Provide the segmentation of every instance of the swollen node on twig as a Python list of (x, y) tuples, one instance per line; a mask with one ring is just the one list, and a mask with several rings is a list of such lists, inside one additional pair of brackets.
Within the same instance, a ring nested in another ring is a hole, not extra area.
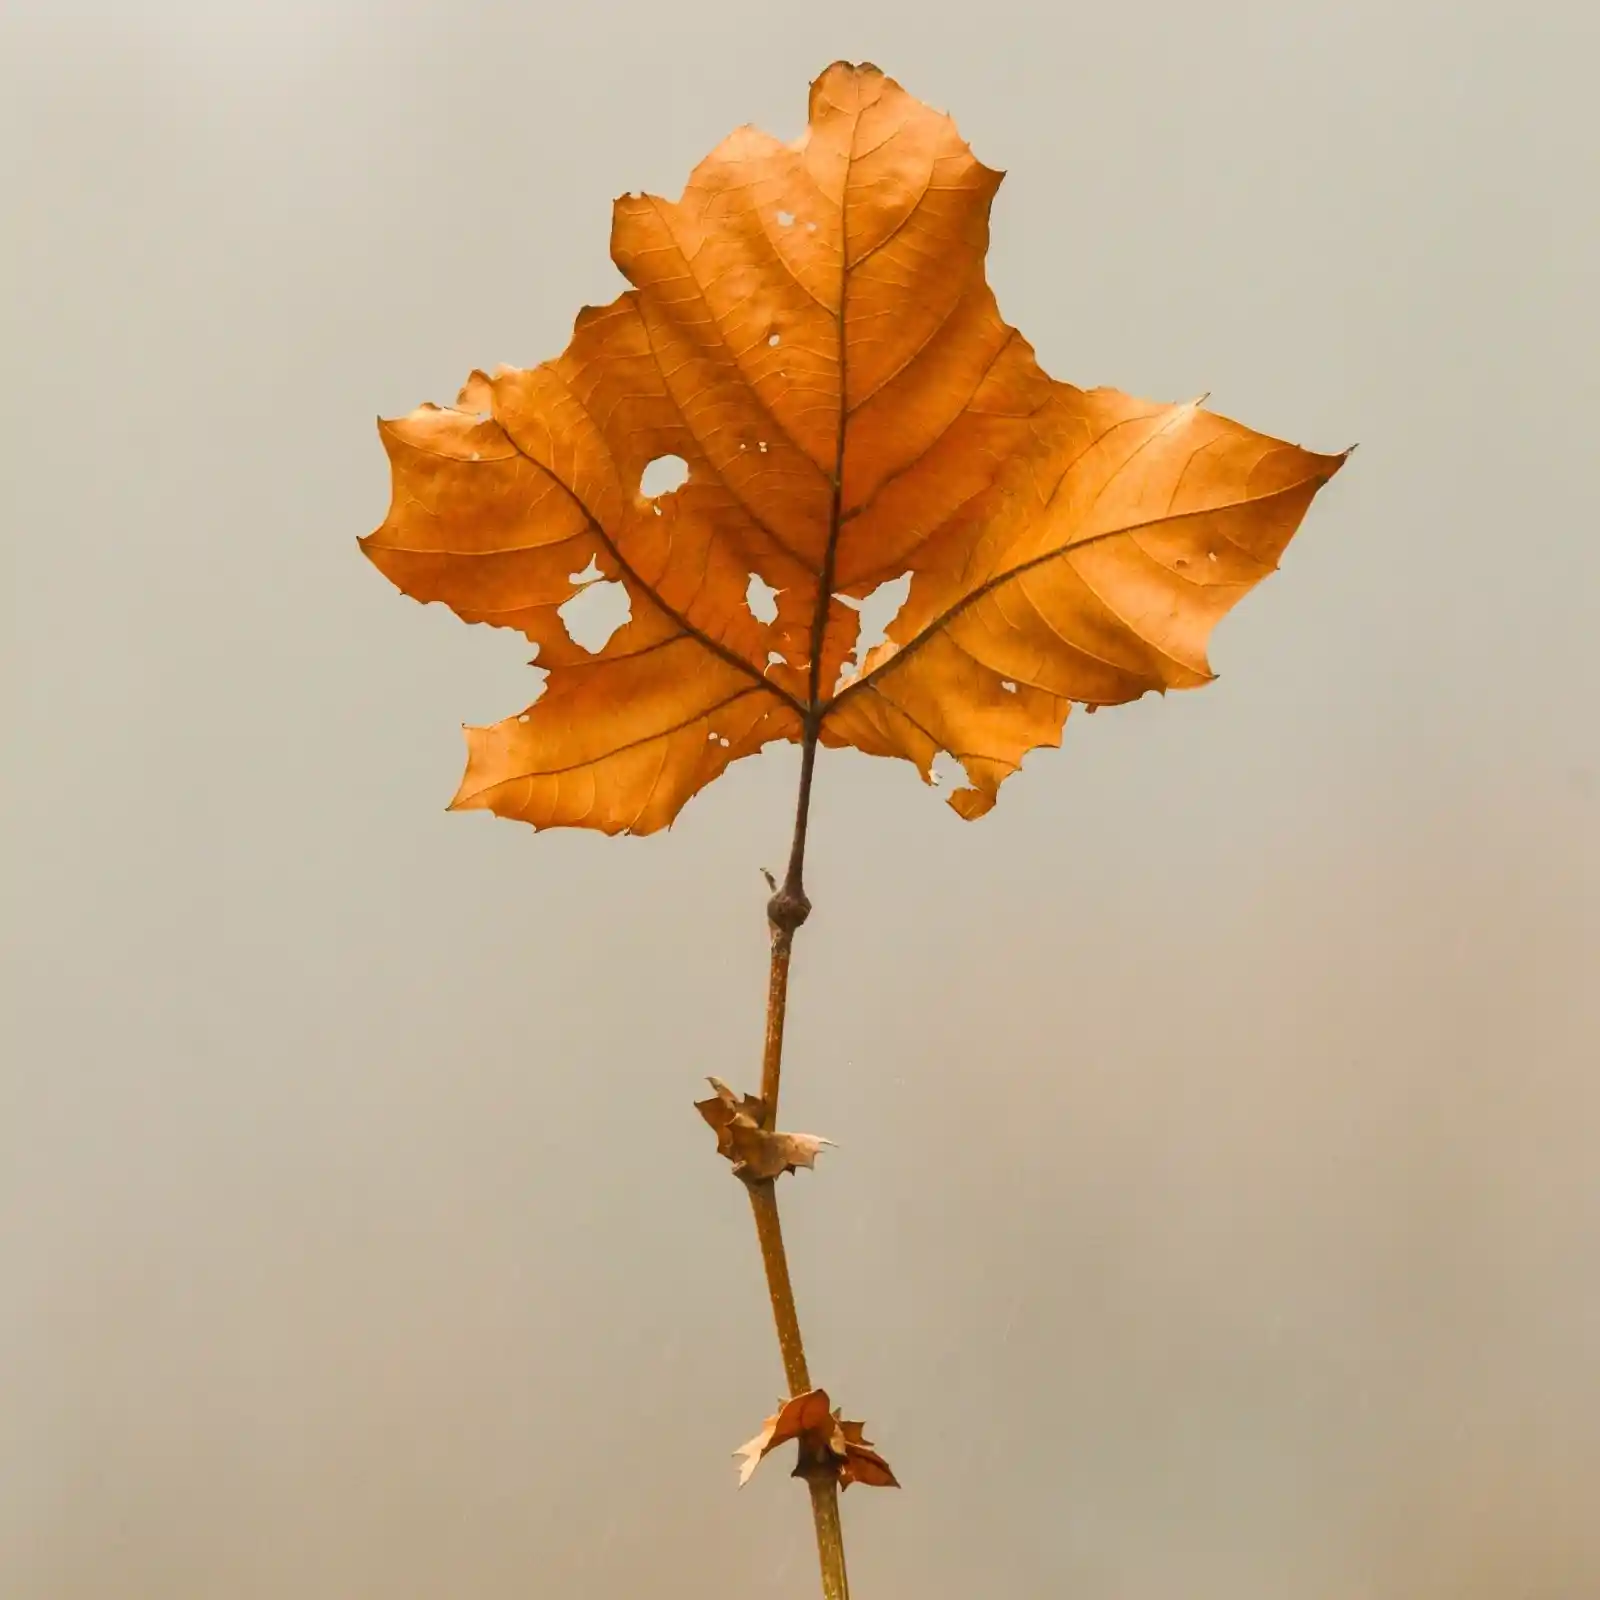
[(811, 903), (803, 891), (784, 884), (770, 899), (767, 906), (768, 920), (772, 927), (780, 933), (792, 933), (806, 921), (811, 909)]

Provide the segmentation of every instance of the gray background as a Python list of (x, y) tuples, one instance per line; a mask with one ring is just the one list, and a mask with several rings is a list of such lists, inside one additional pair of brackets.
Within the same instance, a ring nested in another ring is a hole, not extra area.
[(689, 1104), (707, 1071), (752, 1083), (764, 977), (761, 866), (781, 863), (796, 760), (788, 748), (732, 771), (661, 837), (621, 842), (443, 814), (463, 757), (459, 729), (524, 704), (526, 645), (404, 601), (356, 553), (388, 496), (373, 416), (451, 397), (470, 367), (553, 356), (581, 303), (610, 299), (609, 200), (627, 188), (676, 194), (693, 163), (741, 121), (797, 134), (809, 78), (835, 57), (878, 60), (1011, 174), (998, 199), (991, 271), (1003, 308), (1058, 376), (1215, 408), (1321, 450), (1362, 442), (1272, 579), (1218, 632), (1215, 687), (1078, 721), (970, 826), (901, 764), (825, 756), (793, 1004), (787, 1122), (840, 1144), (783, 1196), (814, 1369), (881, 1442), (907, 1487), (845, 1503), (860, 1596), (1570, 1600), (1600, 1592), (1600, 1069), (1600, 726), (1594, 714), (1600, 563), (1591, 490), (1597, 409), (1596, 8), (1370, 1), (1049, 6), (682, 0), (682, 4), (12, 3), (4, 27), (9, 985), (0, 1103), (0, 1591), (13, 1600), (807, 1595), (816, 1581), (803, 1494), (772, 1464), (736, 1496), (730, 1453), (770, 1408), (781, 1382), (747, 1209)]

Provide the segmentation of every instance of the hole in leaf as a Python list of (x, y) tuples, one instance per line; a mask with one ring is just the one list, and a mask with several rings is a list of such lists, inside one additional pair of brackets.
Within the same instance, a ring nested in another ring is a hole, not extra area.
[(779, 345), (781, 341), (781, 334), (775, 331), (768, 335), (767, 342), (768, 347), (775, 347)]
[(481, 461), (481, 456), (480, 452), (475, 451), (471, 453), (470, 459), (475, 462)]
[(1009, 694), (1015, 694), (1017, 691), (1017, 686), (1015, 682), (1008, 680), (1003, 680), (1001, 684), (1002, 690)]
[(779, 665), (787, 665), (786, 657), (779, 652), (775, 651), (769, 651), (767, 658), (767, 664), (769, 667)]
[(767, 441), (763, 440), (759, 441), (758, 448), (760, 453), (766, 453), (768, 449)]
[(530, 715), (527, 711), (518, 716), (517, 721), (522, 724), (526, 724), (530, 722)]
[(581, 585), (589, 584), (605, 576), (598, 566), (595, 558), (591, 557), (586, 567), (581, 572), (569, 575), (569, 582)]
[(817, 229), (817, 223), (814, 221), (809, 221), (805, 224), (807, 233), (814, 233)]
[(1209, 562), (1215, 563), (1218, 559), (1217, 553), (1214, 551), (1207, 551), (1207, 558)]
[(718, 740), (719, 745), (724, 748), (728, 748), (730, 745), (730, 740), (725, 736), (720, 736)]
[(615, 581), (591, 582), (557, 609), (569, 639), (590, 654), (596, 654), (603, 650), (613, 636), (631, 618), (631, 605), (625, 585)]
[(786, 228), (792, 226), (796, 219), (794, 214), (780, 209), (777, 214), (777, 220), (781, 226)]
[(676, 491), (686, 482), (689, 474), (687, 462), (677, 455), (663, 455), (650, 461), (642, 471), (640, 483), (640, 495), (653, 500), (658, 496)]
[(770, 625), (776, 618), (778, 608), (777, 603), (778, 591), (763, 580), (758, 573), (751, 572), (746, 592), (746, 604), (753, 617), (761, 623)]
[(855, 665), (859, 668), (871, 650), (886, 640), (888, 628), (896, 618), (908, 599), (912, 578), (908, 570), (899, 577), (879, 584), (859, 603), (860, 623), (854, 654)]

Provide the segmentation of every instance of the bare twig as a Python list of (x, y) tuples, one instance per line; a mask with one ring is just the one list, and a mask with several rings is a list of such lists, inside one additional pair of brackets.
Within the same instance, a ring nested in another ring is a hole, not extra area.
[[(769, 900), (767, 910), (771, 948), (760, 1095), (763, 1127), (769, 1132), (776, 1131), (790, 963), (794, 936), (812, 909), (803, 886), (805, 846), (819, 725), (812, 717), (805, 728), (793, 840), (786, 875)], [(745, 1179), (756, 1226), (785, 1376), (792, 1397), (809, 1391), (811, 1384), (784, 1244), (773, 1178)], [(801, 1460), (800, 1471), (810, 1491), (825, 1600), (848, 1600), (849, 1592), (840, 1516), (838, 1483), (833, 1470), (806, 1470), (814, 1464)]]

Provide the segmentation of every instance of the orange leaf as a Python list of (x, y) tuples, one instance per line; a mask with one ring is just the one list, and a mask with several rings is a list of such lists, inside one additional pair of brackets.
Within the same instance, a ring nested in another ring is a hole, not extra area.
[(793, 1476), (805, 1476), (819, 1472), (833, 1477), (845, 1489), (855, 1482), (878, 1487), (900, 1487), (889, 1465), (863, 1436), (863, 1423), (841, 1420), (839, 1412), (832, 1409), (825, 1390), (814, 1389), (783, 1402), (778, 1411), (766, 1420), (761, 1431), (735, 1453), (740, 1463), (739, 1486), (748, 1482), (759, 1462), (780, 1445), (796, 1440), (800, 1446), (800, 1459)]
[[(1002, 175), (977, 162), (951, 123), (869, 65), (834, 64), (812, 85), (809, 129), (792, 146), (741, 128), (696, 169), (680, 201), (629, 195), (615, 204), (611, 255), (634, 287), (608, 306), (583, 310), (565, 354), (541, 367), (472, 374), (454, 409), (428, 406), (380, 427), (394, 475), (390, 513), (363, 550), (407, 594), (527, 635), (548, 675), (544, 695), (519, 716), (468, 732), (468, 769), (453, 804), (548, 825), (652, 833), (733, 761), (817, 725), (823, 743), (912, 760), (928, 782), (939, 751), (956, 756), (968, 781), (949, 801), (966, 818), (981, 815), (1030, 748), (1057, 744), (1071, 703), (1098, 706), (1210, 680), (1205, 645), (1216, 622), (1276, 565), (1317, 490), (1343, 463), (1250, 431), (1192, 404), (1167, 406), (1050, 380), (1024, 338), (1002, 321), (984, 274), (989, 209)], [(592, 651), (570, 634), (561, 611), (591, 581), (621, 585), (629, 619)], [(882, 643), (856, 662), (860, 602), (880, 584), (910, 573), (909, 595)], [(641, 485), (649, 464), (669, 455), (688, 465), (682, 487), (652, 496)]]
[(813, 1135), (768, 1131), (761, 1126), (765, 1107), (762, 1099), (747, 1095), (739, 1100), (728, 1086), (712, 1076), (709, 1080), (715, 1092), (713, 1098), (695, 1102), (695, 1107), (717, 1134), (717, 1151), (733, 1163), (734, 1174), (756, 1180), (772, 1179), (801, 1167), (812, 1168), (818, 1153), (832, 1142)]

